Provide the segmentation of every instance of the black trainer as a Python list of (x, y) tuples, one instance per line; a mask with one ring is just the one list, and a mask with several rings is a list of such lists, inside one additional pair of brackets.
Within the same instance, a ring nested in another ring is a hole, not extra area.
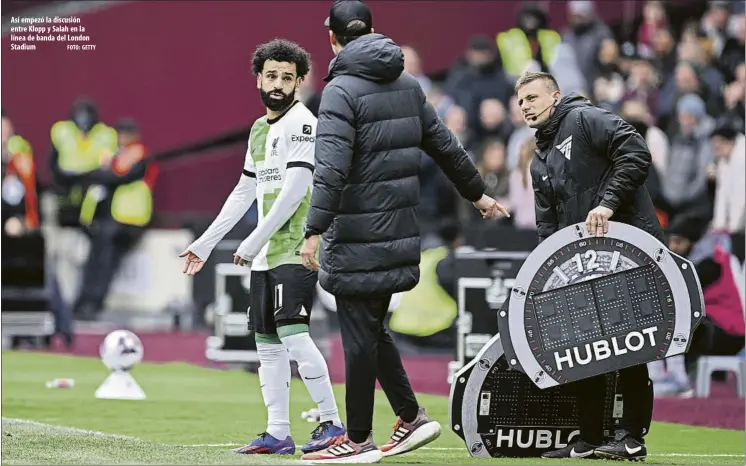
[(647, 449), (644, 442), (634, 438), (630, 433), (624, 430), (618, 430), (615, 435), (614, 439), (602, 446), (598, 447), (595, 451), (595, 455), (600, 458), (607, 459), (638, 461), (644, 461), (647, 455)]
[(541, 457), (547, 459), (565, 459), (569, 458), (576, 459), (593, 459), (594, 457), (596, 446), (579, 439), (578, 441), (574, 442), (559, 450), (549, 451), (542, 454)]

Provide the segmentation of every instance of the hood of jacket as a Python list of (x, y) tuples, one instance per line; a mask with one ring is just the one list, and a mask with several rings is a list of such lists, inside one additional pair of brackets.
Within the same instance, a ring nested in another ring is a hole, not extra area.
[(329, 75), (323, 80), (327, 82), (337, 76), (346, 75), (356, 76), (369, 81), (378, 82), (390, 82), (398, 79), (404, 70), (404, 58), (401, 48), (389, 38), (380, 34), (373, 33), (362, 36), (349, 43), (331, 62), (329, 68)]

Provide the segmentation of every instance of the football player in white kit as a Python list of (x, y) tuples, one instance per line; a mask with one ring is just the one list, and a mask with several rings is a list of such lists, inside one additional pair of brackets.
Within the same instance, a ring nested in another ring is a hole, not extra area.
[(294, 95), (309, 69), (309, 54), (295, 43), (277, 39), (257, 47), (251, 64), (267, 114), (255, 121), (251, 130), (242, 174), (238, 183), (226, 201), (219, 215), (202, 236), (189, 246), (180, 256), (186, 258), (184, 272), (192, 276), (201, 269), (214, 247), (246, 213), (256, 199), (258, 203), (258, 225), (248, 238), (243, 241), (234, 255), (234, 263), (251, 266), (249, 328), (255, 332), (257, 350), (260, 361), (259, 376), (263, 398), (268, 412), (267, 430), (249, 443), (232, 451), (245, 454), (295, 454), (295, 444), (290, 435), (289, 408), (290, 358), (297, 360), (300, 374), (312, 398), (318, 405), (321, 423), (301, 450), (305, 453), (325, 449), (347, 435), (340, 419), (325, 359), (309, 335), (308, 326), (318, 274), (302, 266), (300, 252), (304, 239), (303, 229), (310, 201), (314, 164), (316, 118)]

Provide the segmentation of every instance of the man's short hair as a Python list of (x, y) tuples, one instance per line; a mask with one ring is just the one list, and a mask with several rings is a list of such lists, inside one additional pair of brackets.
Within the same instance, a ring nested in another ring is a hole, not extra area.
[(339, 44), (344, 47), (352, 41), (370, 32), (370, 27), (364, 22), (360, 20), (353, 20), (348, 23), (344, 31), (344, 35), (336, 34), (335, 32), (335, 36)]
[(283, 39), (276, 39), (258, 46), (252, 58), (252, 73), (257, 76), (261, 74), (266, 61), (270, 60), (295, 64), (298, 77), (303, 78), (309, 72), (310, 64), (310, 54), (304, 49), (297, 44), (291, 41)]
[(534, 81), (541, 80), (545, 80), (551, 92), (560, 91), (559, 86), (554, 76), (549, 73), (543, 72), (526, 72), (516, 81), (514, 89), (516, 93), (521, 87), (522, 87)]
[(729, 141), (735, 141), (739, 134), (739, 130), (732, 124), (728, 121), (722, 120), (717, 122), (715, 127), (710, 134), (710, 138), (717, 137), (721, 137)]

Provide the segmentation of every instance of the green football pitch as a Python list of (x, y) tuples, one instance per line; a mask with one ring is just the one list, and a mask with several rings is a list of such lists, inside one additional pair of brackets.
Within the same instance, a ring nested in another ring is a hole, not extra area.
[[(131, 373), (147, 394), (147, 400), (138, 401), (98, 400), (93, 393), (108, 374), (101, 362), (94, 359), (27, 352), (3, 352), (2, 360), (2, 464), (300, 464), (299, 457), (244, 456), (231, 453), (230, 448), (246, 442), (264, 429), (266, 410), (261, 399), (258, 380), (253, 374), (238, 371), (222, 371), (183, 364), (140, 364)], [(648, 438), (649, 453), (648, 464), (744, 464), (744, 432), (655, 423)], [(406, 455), (385, 459), (384, 463), (415, 464), (555, 464), (550, 461), (505, 459), (477, 460), (470, 458), (462, 441), (449, 429), (447, 397), (419, 395), (420, 401), (443, 427), (443, 433), (439, 439), (426, 447)], [(314, 426), (301, 419), (301, 412), (314, 406), (302, 383), (295, 378), (291, 384), (291, 411), (292, 435), (298, 445), (306, 442)], [(395, 420), (383, 393), (377, 393), (374, 439), (381, 444), (386, 441)], [(73, 389), (48, 389), (44, 383), (55, 378), (73, 378), (76, 384)], [(336, 391), (341, 406), (344, 400), (343, 387), (337, 386)], [(571, 459), (568, 464), (597, 462)]]

